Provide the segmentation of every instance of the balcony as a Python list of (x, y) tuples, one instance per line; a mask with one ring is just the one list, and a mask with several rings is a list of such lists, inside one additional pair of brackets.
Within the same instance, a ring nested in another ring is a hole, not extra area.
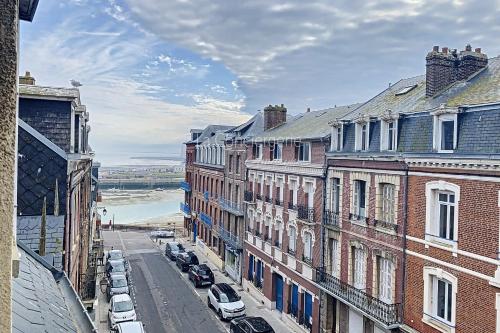
[(255, 196), (256, 199), (258, 200), (262, 200), (262, 195), (260, 193), (256, 193)]
[(309, 208), (305, 206), (301, 205), (299, 205), (297, 210), (298, 212), (298, 218), (309, 222), (314, 223), (314, 208)]
[(234, 248), (235, 249), (237, 249), (241, 250), (243, 248), (242, 244), (242, 240), (239, 239), (239, 237), (225, 229), (221, 226), (219, 226), (219, 228), (218, 232), (221, 239), (228, 245)]
[(398, 225), (394, 223), (381, 220), (374, 220), (374, 225), (375, 227), (379, 227), (393, 231), (396, 233), (398, 232)]
[(180, 184), (180, 188), (186, 192), (191, 192), (191, 186), (188, 182), (184, 181), (181, 181)]
[(189, 218), (191, 217), (191, 210), (188, 204), (181, 202), (180, 205), (180, 211), (183, 213), (184, 217)]
[(254, 202), (254, 193), (250, 191), (244, 191), (244, 201), (247, 202), (251, 203)]
[(218, 200), (221, 209), (238, 216), (243, 216), (244, 214), (244, 210), (242, 205), (236, 202), (228, 200), (222, 197), (221, 196)]
[(340, 298), (345, 301), (350, 305), (362, 311), (369, 316), (383, 324), (388, 328), (396, 328), (401, 322), (401, 303), (388, 304), (363, 292), (325, 272), (324, 269), (315, 269), (315, 282), (319, 284), (324, 290), (335, 296)]
[(340, 213), (331, 211), (332, 210), (326, 210), (325, 212), (324, 219), (324, 223), (325, 225), (337, 228), (339, 228), (340, 224)]
[(265, 202), (270, 203), (272, 203), (272, 199), (268, 196), (265, 196)]
[(199, 216), (200, 220), (209, 228), (212, 228), (212, 222), (211, 217), (204, 213), (200, 213)]
[(274, 205), (281, 206), (283, 205), (283, 201), (278, 198), (275, 198), (274, 202), (276, 204)]
[(288, 201), (288, 209), (293, 210), (297, 210), (298, 206), (294, 204), (292, 204), (294, 203), (290, 201), (289, 203)]

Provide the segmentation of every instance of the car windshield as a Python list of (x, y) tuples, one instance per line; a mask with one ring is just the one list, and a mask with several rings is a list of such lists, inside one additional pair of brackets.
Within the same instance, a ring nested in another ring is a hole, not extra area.
[(112, 282), (112, 287), (116, 288), (125, 287), (127, 286), (127, 281), (124, 277), (123, 279), (113, 279)]
[(131, 300), (126, 300), (128, 301), (124, 301), (116, 302), (114, 304), (114, 312), (125, 312), (133, 310), (133, 305)]
[(231, 292), (229, 293), (221, 293), (220, 296), (220, 303), (226, 303), (235, 302), (240, 300), (240, 298), (235, 292)]
[(119, 262), (121, 263), (112, 264), (110, 268), (111, 272), (125, 272), (125, 268), (122, 262)]
[(109, 253), (109, 260), (118, 260), (123, 258), (122, 253), (117, 251), (114, 251)]
[(203, 275), (209, 275), (209, 271), (206, 269), (199, 269), (199, 273)]

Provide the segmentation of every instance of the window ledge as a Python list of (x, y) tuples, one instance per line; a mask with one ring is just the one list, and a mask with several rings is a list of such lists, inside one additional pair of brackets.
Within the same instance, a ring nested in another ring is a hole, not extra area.
[(357, 225), (359, 226), (366, 227), (368, 226), (367, 223), (360, 220), (350, 219), (351, 224)]
[(390, 228), (380, 227), (381, 226), (376, 226), (375, 229), (378, 233), (379, 232), (390, 235), (395, 236), (397, 236), (397, 232)]
[(427, 234), (425, 236), (425, 240), (438, 245), (446, 247), (450, 249), (454, 252), (455, 252), (455, 254), (458, 249), (458, 243), (457, 241), (445, 239), (438, 236)]
[(455, 327), (440, 320), (435, 318), (430, 315), (424, 313), (422, 320), (424, 323), (436, 329), (441, 332), (446, 333), (455, 333)]

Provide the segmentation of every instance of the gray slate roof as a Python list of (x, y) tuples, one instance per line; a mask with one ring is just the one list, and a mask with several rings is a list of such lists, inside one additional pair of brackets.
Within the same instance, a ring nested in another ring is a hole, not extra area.
[(19, 84), (19, 94), (23, 97), (51, 97), (61, 99), (72, 100), (76, 100), (77, 104), (80, 105), (80, 94), (79, 89), (75, 88), (50, 87), (46, 86), (33, 85), (23, 84)]
[(263, 132), (264, 124), (264, 119), (263, 112), (259, 112), (256, 114), (246, 122), (234, 128), (227, 131), (226, 140), (246, 140), (250, 139), (259, 135)]
[(303, 139), (307, 140), (314, 139), (319, 139), (328, 137), (331, 133), (331, 127), (329, 124), (330, 121), (334, 121), (343, 117), (354, 110), (362, 104), (360, 103), (336, 107), (317, 111), (313, 111), (300, 114), (292, 119), (288, 119), (286, 123), (272, 129), (265, 131), (260, 135), (256, 137), (253, 141), (259, 142), (268, 140), (277, 141), (298, 140)]
[(199, 143), (212, 136), (218, 131), (226, 131), (234, 127), (235, 126), (221, 125), (208, 125), (202, 132), (198, 138), (197, 139), (186, 142), (186, 144), (195, 143)]
[[(12, 288), (12, 333), (44, 333), (67, 332), (89, 332), (96, 331), (95, 327), (81, 305), (79, 310), (67, 304), (74, 304), (72, 298), (78, 299), (65, 274), (57, 270), (45, 262), (45, 261), (19, 241), (18, 248), (21, 257), (19, 276), (13, 279)], [(85, 326), (80, 325), (76, 322), (85, 322)]]

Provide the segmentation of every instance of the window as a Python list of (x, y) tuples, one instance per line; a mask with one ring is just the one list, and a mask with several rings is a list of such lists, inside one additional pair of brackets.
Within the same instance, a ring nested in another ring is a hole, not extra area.
[(382, 221), (389, 223), (395, 223), (394, 213), (395, 209), (395, 185), (391, 184), (385, 184), (380, 184), (381, 188), (381, 195), (382, 195), (381, 199), (380, 216)]
[(388, 259), (382, 257), (378, 257), (378, 289), (379, 299), (389, 304), (392, 304), (392, 278), (393, 266), (392, 262)]
[(262, 159), (262, 144), (254, 144), (253, 147), (253, 158), (256, 159)]
[(366, 282), (365, 276), (366, 272), (365, 271), (366, 255), (364, 250), (360, 248), (353, 247), (353, 252), (352, 278), (354, 287), (358, 289), (365, 289), (365, 280)]
[(368, 150), (369, 140), (369, 123), (365, 122), (366, 123), (362, 123), (356, 124), (355, 148), (356, 150), (360, 151), (364, 151)]
[(237, 155), (236, 158), (236, 172), (238, 175), (241, 171), (241, 166), (239, 165), (241, 165), (240, 161), (241, 163), (240, 159), (241, 161), (240, 155)]
[(362, 180), (354, 180), (353, 207), (354, 209), (353, 214), (355, 215), (355, 219), (364, 219), (366, 216), (366, 182)]
[(433, 280), (433, 315), (434, 315), (448, 322), (451, 322), (452, 296), (452, 285), (450, 282), (434, 277)]
[(295, 179), (291, 179), (290, 182), (289, 189), (290, 187), (290, 195), (289, 200), (293, 205), (297, 205), (297, 182)]
[(233, 162), (233, 155), (229, 155), (229, 161), (228, 166), (229, 172), (232, 172)]
[(309, 162), (310, 160), (310, 143), (299, 143), (296, 147), (296, 153), (297, 159), (298, 161)]
[(387, 121), (381, 120), (381, 151), (395, 151), (397, 147), (397, 121)]
[(330, 238), (329, 243), (330, 261), (331, 269), (330, 271), (332, 276), (339, 278), (339, 267), (340, 263), (339, 252), (339, 241), (336, 239), (331, 239)]
[(454, 194), (447, 192), (439, 192), (438, 195), (439, 233), (439, 237), (452, 240), (454, 239), (454, 226), (455, 204), (455, 198)]
[(310, 260), (312, 257), (312, 236), (310, 232), (304, 232), (304, 258)]
[(433, 139), (434, 149), (440, 152), (453, 152), (454, 149), (456, 149), (457, 141), (457, 113), (453, 114), (447, 114), (436, 116), (434, 116), (434, 137)]
[(434, 181), (426, 184), (426, 239), (432, 241), (457, 248), (458, 224), (458, 206), (460, 195), (460, 187), (454, 184), (441, 181)]
[(272, 146), (272, 160), (281, 160), (282, 158), (282, 145), (280, 144), (275, 144), (273, 145)]
[(343, 128), (341, 124), (340, 126), (336, 127), (332, 127), (331, 146), (331, 150), (334, 151), (342, 151), (343, 145)]
[(457, 278), (441, 269), (432, 267), (424, 267), (424, 314), (423, 321), (443, 332), (452, 332), (455, 325), (456, 297), (457, 287)]
[(306, 181), (304, 190), (305, 194), (305, 202), (307, 206), (307, 208), (311, 208), (310, 209), (314, 208), (314, 187), (313, 183), (309, 182), (307, 182)]
[(289, 250), (295, 252), (296, 250), (296, 228), (293, 226), (289, 226), (289, 242), (288, 246)]
[(341, 189), (340, 184), (340, 178), (333, 178), (332, 181), (332, 185), (331, 189), (332, 193), (331, 198), (331, 211), (335, 213), (339, 213), (340, 211), (340, 194)]

